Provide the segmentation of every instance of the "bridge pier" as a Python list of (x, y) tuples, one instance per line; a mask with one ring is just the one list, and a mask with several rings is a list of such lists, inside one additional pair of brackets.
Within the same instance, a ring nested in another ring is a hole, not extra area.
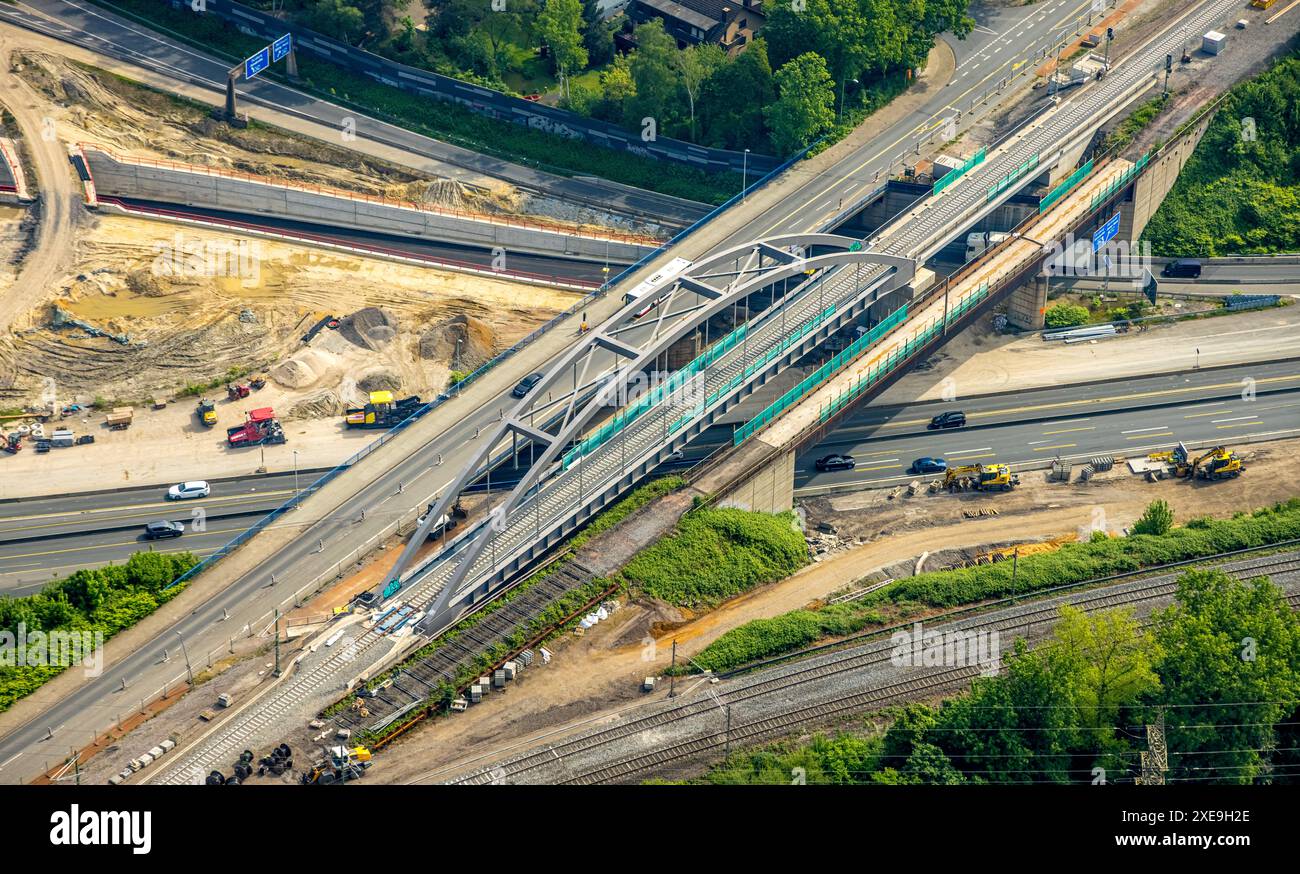
[(1038, 272), (1032, 279), (1024, 283), (1010, 294), (1007, 305), (1007, 316), (1010, 323), (1020, 329), (1030, 331), (1043, 330), (1045, 323), (1045, 312), (1050, 279)]
[(731, 507), (758, 512), (778, 513), (792, 510), (794, 505), (795, 451), (789, 450), (777, 455), (718, 503), (722, 507)]
[(1118, 235), (1122, 239), (1136, 241), (1173, 186), (1182, 170), (1201, 140), (1210, 123), (1212, 114), (1208, 114), (1183, 136), (1170, 143), (1159, 158), (1150, 163), (1134, 181), (1121, 206), (1121, 222)]

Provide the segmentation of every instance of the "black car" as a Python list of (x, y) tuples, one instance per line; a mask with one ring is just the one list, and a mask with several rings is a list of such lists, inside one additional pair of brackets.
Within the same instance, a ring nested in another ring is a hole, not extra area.
[(529, 375), (519, 382), (512, 391), (512, 396), (518, 399), (524, 398), (532, 389), (535, 385), (543, 379), (544, 373), (538, 372)]
[(949, 411), (933, 417), (927, 427), (932, 430), (939, 429), (961, 427), (966, 425), (966, 416), (964, 412), (960, 411)]
[(1162, 271), (1162, 276), (1174, 278), (1189, 278), (1194, 279), (1199, 278), (1202, 272), (1202, 263), (1195, 259), (1178, 259), (1165, 265)]
[(145, 538), (150, 540), (177, 537), (181, 536), (184, 532), (184, 525), (179, 522), (162, 520), (146, 523), (144, 534)]
[(818, 471), (825, 472), (847, 470), (851, 470), (855, 468), (855, 462), (852, 456), (843, 454), (832, 454), (816, 460), (815, 466)]

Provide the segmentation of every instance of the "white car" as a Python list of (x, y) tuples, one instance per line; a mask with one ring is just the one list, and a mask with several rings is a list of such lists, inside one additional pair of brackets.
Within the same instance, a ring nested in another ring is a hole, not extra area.
[(208, 497), (211, 491), (209, 483), (205, 481), (192, 481), (178, 484), (169, 488), (166, 496), (168, 500), (178, 500)]

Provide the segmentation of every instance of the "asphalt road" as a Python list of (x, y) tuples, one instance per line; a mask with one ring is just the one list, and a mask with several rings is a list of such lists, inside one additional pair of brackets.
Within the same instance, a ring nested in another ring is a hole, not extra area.
[[(1042, 464), (1054, 458), (1085, 459), (1093, 456), (1144, 454), (1185, 442), (1215, 441), (1231, 445), (1234, 440), (1266, 434), (1293, 436), (1300, 432), (1300, 362), (1248, 366), (1099, 384), (1048, 389), (949, 402), (932, 402), (892, 408), (866, 408), (823, 441), (800, 455), (796, 462), (796, 495), (895, 484), (916, 478), (907, 473), (914, 460), (925, 456), (943, 458), (952, 466), (979, 463)], [(957, 408), (968, 413), (967, 427), (932, 432), (925, 428), (933, 414)], [(858, 462), (855, 470), (826, 473), (815, 471), (815, 460), (831, 453), (848, 453)]]
[[(237, 83), (237, 99), (343, 131), (345, 118), (354, 120), (356, 136), (426, 158), (506, 181), (521, 188), (572, 202), (632, 216), (649, 218), (674, 226), (687, 226), (711, 210), (711, 206), (591, 178), (569, 178), (540, 171), (423, 136), (280, 84), (269, 78), (261, 77)], [(227, 73), (232, 65), (100, 8), (71, 0), (26, 0), (12, 4), (0, 4), (0, 20), (214, 91), (224, 98)], [(444, 175), (457, 175), (445, 167)]]
[[(120, 197), (120, 202), (129, 209), (145, 212), (162, 211), (167, 216), (183, 215), (199, 220), (207, 220), (243, 226), (252, 225), (268, 231), (290, 234), (341, 246), (353, 247), (413, 258), (483, 269), (494, 269), (494, 249), (431, 239), (422, 239), (252, 214)], [(506, 270), (508, 274), (523, 274), (538, 278), (583, 282), (598, 287), (604, 279), (603, 262), (560, 254), (550, 255), (513, 250), (507, 255)], [(612, 259), (613, 273), (619, 272), (627, 263)]]
[[(135, 698), (146, 697), (182, 676), (163, 657), (180, 634), (195, 652), (225, 644), (228, 630), (257, 619), (321, 572), (328, 572), (367, 536), (453, 480), (459, 467), (473, 457), (477, 434), (495, 423), (500, 409), (510, 407), (508, 391), (482, 402), (476, 412), (450, 424), (439, 436), (354, 492), (331, 516), (312, 526), (256, 570), (243, 576), (162, 633), (124, 657), (103, 675), (87, 679), (73, 692), (0, 739), (0, 782), (30, 778), (74, 743), (79, 745), (114, 719), (125, 698), (119, 691), (124, 681)], [(968, 105), (994, 84), (1009, 62), (1054, 39), (1062, 25), (1090, 7), (1090, 0), (1049, 0), (1034, 7), (992, 10), (966, 44), (959, 44), (959, 66), (947, 88), (939, 90), (924, 106), (878, 133), (825, 172), (805, 179), (802, 189), (749, 220), (746, 232), (752, 239), (784, 231), (820, 229), (845, 206), (868, 191), (874, 177), (883, 177), (899, 153), (938, 133), (946, 107), (958, 102), (964, 111), (959, 129), (990, 113), (995, 100), (972, 111)], [(35, 7), (57, 9), (69, 24), (49, 30), (50, 34), (117, 57), (123, 49), (83, 29), (108, 27), (97, 11), (88, 22), (85, 10), (60, 0), (37, 0), (15, 7), (0, 5), (0, 21)], [(161, 43), (155, 49), (169, 75), (190, 78), (178, 64), (197, 63), (201, 58), (192, 51)], [(129, 44), (149, 45), (156, 38), (133, 27), (117, 35)], [(158, 70), (154, 56), (137, 50), (126, 58)], [(306, 99), (294, 92), (288, 92), (294, 102)]]
[[(261, 516), (293, 497), (295, 477), (290, 473), (246, 477), (212, 484), (212, 493), (208, 498), (175, 502), (165, 499), (166, 486), (150, 487), (0, 503), (0, 593), (17, 597), (37, 591), (44, 583), (82, 568), (126, 561), (134, 552), (150, 549), (163, 552), (193, 552), (201, 557), (217, 549)], [(143, 525), (160, 519), (184, 523), (186, 533), (175, 539), (148, 541), (143, 536)], [(304, 487), (317, 476), (313, 471), (299, 471), (299, 481)]]

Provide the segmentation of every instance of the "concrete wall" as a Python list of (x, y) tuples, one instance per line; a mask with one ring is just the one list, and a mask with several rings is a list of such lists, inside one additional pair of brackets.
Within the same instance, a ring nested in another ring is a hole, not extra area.
[(12, 140), (6, 137), (0, 137), (0, 201), (26, 201), (32, 199), (27, 189), (25, 177), (16, 145)]
[(1011, 293), (1008, 299), (1007, 316), (1011, 324), (1024, 330), (1035, 331), (1044, 329), (1048, 286), (1047, 278), (1038, 274)]
[(1157, 210), (1173, 186), (1179, 174), (1200, 142), (1212, 119), (1212, 113), (1207, 115), (1183, 136), (1170, 144), (1160, 157), (1148, 165), (1134, 183), (1130, 197), (1122, 203), (1119, 239), (1135, 240), (1140, 237), (1151, 217)]
[(791, 510), (794, 504), (794, 484), (795, 452), (787, 451), (777, 456), (719, 501), (720, 507), (732, 507), (753, 511), (776, 513)]
[(414, 238), (424, 238), (481, 246), (597, 260), (607, 258), (616, 263), (631, 263), (652, 250), (650, 245), (495, 222), (346, 197), (265, 182), (121, 160), (87, 145), (84, 150), (99, 196), (132, 198), (294, 220), (330, 227), (341, 227)]

